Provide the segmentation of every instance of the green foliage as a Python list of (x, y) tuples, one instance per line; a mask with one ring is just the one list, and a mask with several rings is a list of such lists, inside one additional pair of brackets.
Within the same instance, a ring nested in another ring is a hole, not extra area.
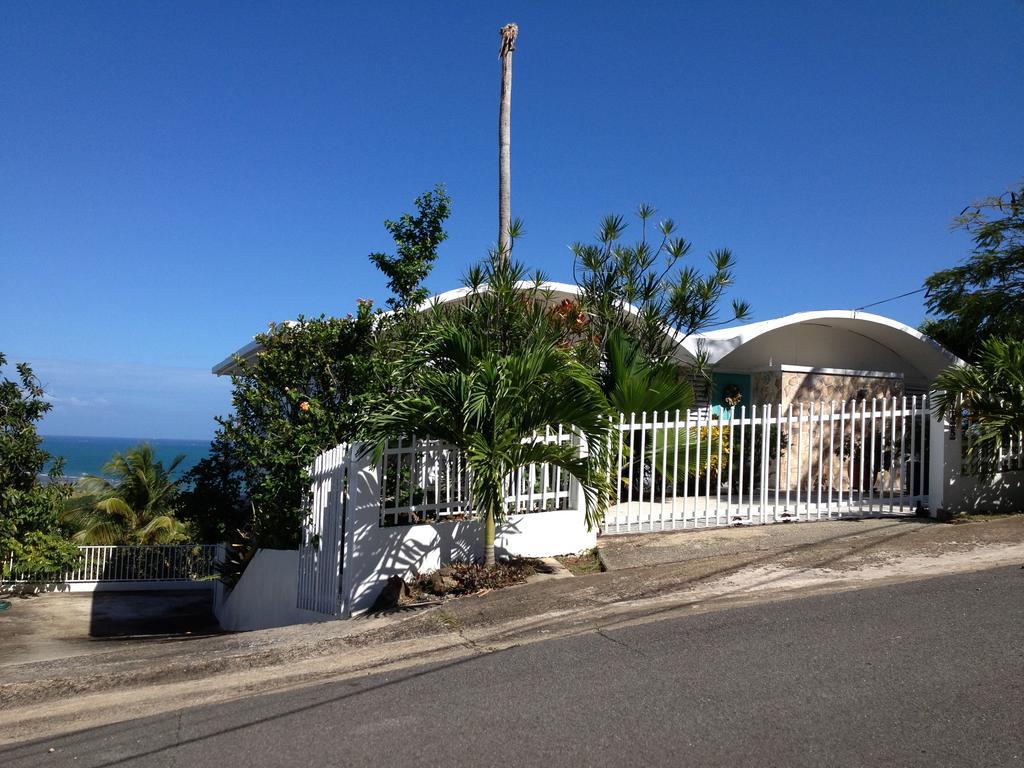
[[(53, 458), (41, 446), (42, 440), (37, 431), (36, 424), (53, 406), (45, 400), (43, 389), (26, 363), (16, 365), (17, 379), (0, 378), (0, 567), (6, 575), (13, 554), (15, 572), (38, 574), (59, 571), (73, 563), (77, 557), (77, 549), (69, 545), (60, 524), (60, 513), (70, 490), (66, 484), (57, 482), (61, 474), (62, 460), (53, 460), (49, 475), (50, 483), (42, 483), (39, 478)], [(0, 352), (0, 370), (6, 363), (6, 357)]]
[(371, 302), (360, 302), (356, 317), (334, 318), (324, 316), (271, 325), (269, 331), (256, 337), (261, 349), (252, 361), (237, 360), (238, 370), (232, 376), (234, 413), (218, 420), (220, 426), (209, 457), (197, 465), (187, 477), (193, 488), (187, 493), (184, 516), (206, 534), (221, 533), (226, 540), (236, 540), (242, 531), (255, 546), (289, 548), (297, 545), (308, 478), (306, 468), (320, 452), (354, 438), (363, 419), (374, 378), (375, 361), (370, 357), (374, 320)]
[(253, 521), (253, 510), (245, 489), (245, 458), (225, 436), (223, 429), (219, 429), (207, 455), (190, 470), (183, 479), (180, 510), (178, 516), (187, 523), (196, 540), (202, 542), (235, 542), (242, 532), (251, 532)]
[[(48, 532), (40, 530), (30, 530), (18, 539), (12, 539), (6, 542), (13, 560), (13, 573), (20, 578), (25, 577), (43, 579), (56, 576), (65, 571), (71, 569), (78, 563), (81, 554), (77, 545), (70, 541), (60, 532)], [(5, 576), (9, 575), (9, 563), (5, 561), (0, 569)]]
[(76, 543), (90, 545), (144, 545), (181, 543), (189, 538), (185, 525), (176, 518), (180, 494), (179, 481), (172, 476), (184, 458), (183, 454), (178, 456), (166, 467), (154, 458), (152, 447), (146, 442), (115, 455), (102, 467), (103, 476), (84, 476), (77, 485), (75, 497), (68, 504), (63, 515), (64, 522), (76, 530), (72, 538)]
[(981, 344), (976, 362), (962, 367), (952, 367), (940, 374), (935, 383), (936, 393), (934, 400), (935, 406), (954, 424), (966, 424), (969, 431), (966, 435), (967, 457), (971, 464), (986, 475), (999, 470), (996, 461), (1000, 451), (1014, 445), (1019, 449), (1021, 436), (1024, 431), (1024, 340), (989, 338)]
[(668, 361), (651, 362), (642, 352), (641, 347), (620, 328), (614, 328), (609, 335), (607, 346), (607, 361), (601, 373), (602, 387), (612, 408), (619, 413), (628, 414), (684, 412), (693, 406), (694, 396), (692, 385), (684, 378), (678, 365)]
[[(640, 205), (636, 212), (641, 224), (640, 238), (631, 245), (621, 242), (628, 226), (621, 215), (607, 216), (597, 232), (597, 244), (573, 244), (575, 279), (581, 291), (581, 308), (588, 320), (586, 337), (593, 346), (593, 354), (598, 361), (606, 359), (608, 343), (614, 329), (618, 328), (637, 341), (644, 356), (652, 362), (670, 361), (679, 339), (723, 323), (747, 318), (750, 307), (744, 302), (733, 300), (727, 319), (721, 319), (720, 307), (726, 290), (732, 285), (735, 263), (731, 251), (722, 248), (709, 253), (710, 272), (703, 274), (695, 266), (682, 264), (693, 245), (676, 234), (676, 226), (670, 218), (656, 224), (656, 241), (648, 241), (648, 229), (657, 211), (649, 205)], [(627, 310), (629, 304), (637, 309), (636, 315)]]
[[(470, 493), (474, 507), (485, 520), (485, 547), (488, 565), (493, 563), (494, 524), (505, 516), (505, 479), (516, 469), (545, 462), (559, 467), (582, 484), (589, 524), (599, 521), (606, 503), (603, 450), (609, 428), (607, 403), (593, 374), (560, 341), (562, 327), (550, 309), (550, 297), (541, 287), (541, 275), (524, 285), (525, 269), (509, 259), (497, 258), (470, 271), (467, 281), (468, 293), (463, 301), (433, 308), (411, 356), (399, 362), (408, 372), (409, 389), (376, 411), (368, 422), (367, 432), (380, 452), (389, 438), (413, 435), (434, 437), (463, 450), (470, 473)], [(560, 425), (580, 431), (592, 449), (589, 456), (581, 457), (574, 445), (532, 443), (531, 435)]]
[(448, 237), (443, 225), (450, 214), (451, 201), (442, 184), (438, 184), (432, 191), (425, 192), (414, 200), (418, 211), (415, 215), (407, 213), (402, 214), (397, 221), (385, 220), (385, 226), (391, 234), (396, 244), (396, 256), (375, 252), (368, 257), (388, 279), (388, 286), (393, 295), (387, 303), (393, 309), (415, 308), (427, 298), (428, 292), (422, 284), (429, 274), (436, 259), (438, 246)]
[[(359, 300), (355, 316), (306, 318), (270, 326), (269, 331), (256, 337), (260, 350), (252, 361), (238, 360), (233, 379), (233, 414), (222, 418), (209, 455), (188, 473), (181, 514), (205, 541), (232, 541), (237, 550), (231, 572), (237, 578), (254, 547), (292, 547), (297, 546), (308, 484), (307, 467), (321, 451), (355, 438), (372, 404), (402, 389), (404, 379), (392, 370), (392, 361), (408, 343), (421, 321), (415, 313), (401, 311), (399, 317), (374, 313), (371, 301)], [(428, 294), (422, 284), (436, 259), (438, 245), (447, 238), (443, 225), (450, 213), (450, 200), (441, 184), (416, 199), (417, 212), (384, 222), (396, 242), (396, 255), (370, 254), (370, 258), (387, 277), (392, 296), (387, 303), (397, 311), (417, 307)]]
[(970, 256), (960, 265), (934, 273), (925, 282), (927, 308), (937, 316), (924, 321), (921, 330), (964, 359), (972, 360), (980, 354), (985, 340), (992, 337), (1024, 338), (1024, 186), (1017, 190), (973, 204), (955, 220), (955, 226), (967, 232), (973, 239), (974, 247)]

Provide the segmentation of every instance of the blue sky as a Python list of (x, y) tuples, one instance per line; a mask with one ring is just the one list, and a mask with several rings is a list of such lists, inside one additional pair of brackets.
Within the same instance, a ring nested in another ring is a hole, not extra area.
[[(732, 247), (740, 264), (734, 295), (751, 301), (756, 320), (814, 308), (851, 308), (917, 288), (926, 275), (963, 257), (969, 244), (948, 223), (969, 201), (1005, 189), (1023, 176), (1024, 2), (930, 2), (781, 3), (501, 3), (4, 3), (0, 15), (0, 351), (35, 363), (55, 400), (44, 433), (206, 438), (229, 405), (228, 384), (209, 375), (209, 368), (273, 321), (305, 314), (349, 312), (358, 297), (386, 298), (382, 282), (365, 255), (391, 246), (381, 220), (409, 209), (416, 194), (443, 180), (455, 201), (449, 234), (429, 286), (444, 291), (496, 240), (497, 28), (513, 19), (521, 28), (513, 86), (513, 212), (527, 223), (519, 255), (557, 280), (572, 278), (568, 243), (589, 237), (601, 216), (648, 201), (676, 220), (699, 261), (710, 248)], [(875, 310), (916, 326), (924, 312), (917, 295)]]

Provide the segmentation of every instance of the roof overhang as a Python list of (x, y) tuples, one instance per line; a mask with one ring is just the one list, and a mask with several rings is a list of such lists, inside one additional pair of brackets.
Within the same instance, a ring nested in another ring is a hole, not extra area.
[[(936, 342), (909, 326), (884, 316), (852, 310), (821, 310), (792, 314), (788, 316), (686, 336), (673, 328), (667, 332), (678, 348), (677, 358), (682, 362), (692, 362), (702, 354), (706, 355), (707, 362), (713, 366), (723, 362), (733, 353), (760, 338), (802, 326), (822, 326), (844, 330), (863, 337), (887, 349), (930, 380), (942, 369), (962, 362)], [(263, 347), (254, 339), (212, 368), (215, 375), (229, 375), (238, 371), (238, 360), (250, 362)], [(546, 281), (540, 285), (553, 301), (578, 298), (581, 290), (574, 284)], [(472, 288), (462, 287), (433, 296), (420, 305), (419, 311), (428, 311), (435, 306), (459, 301), (472, 292)], [(622, 311), (635, 315), (640, 312), (634, 305), (623, 303)], [(520, 285), (523, 289), (535, 286), (533, 282), (521, 280)], [(778, 363), (792, 363), (797, 361), (779, 359)]]
[[(214, 366), (211, 371), (216, 375), (231, 375), (239, 370), (238, 361), (251, 362), (262, 348), (261, 344), (254, 339)], [(553, 281), (545, 281), (539, 284), (541, 289), (553, 302), (565, 299), (577, 300), (581, 292), (577, 285)], [(425, 313), (437, 305), (458, 302), (474, 291), (468, 287), (460, 287), (428, 298), (416, 310)], [(680, 353), (680, 359), (689, 360), (693, 357), (682, 344), (683, 336), (677, 330), (669, 329), (668, 334), (676, 343)], [(633, 315), (639, 314), (639, 310), (631, 304), (623, 303), (622, 310)], [(521, 290), (532, 288), (537, 284), (532, 281), (519, 281), (518, 285)], [(390, 310), (382, 314), (390, 314)]]
[[(931, 380), (942, 370), (952, 365), (963, 364), (959, 359), (936, 342), (910, 326), (880, 315), (852, 310), (821, 310), (794, 314), (783, 317), (699, 334), (685, 340), (684, 344), (694, 353), (700, 348), (704, 351), (710, 364), (729, 363), (730, 354), (735, 358), (740, 356), (739, 350), (771, 334), (785, 334), (789, 330), (807, 326), (837, 329), (862, 337), (886, 349), (918, 371), (924, 377)], [(776, 363), (793, 363), (798, 361), (778, 359)]]

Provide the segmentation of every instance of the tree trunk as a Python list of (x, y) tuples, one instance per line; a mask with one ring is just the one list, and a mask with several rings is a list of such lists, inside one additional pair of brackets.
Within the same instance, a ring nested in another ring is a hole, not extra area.
[(484, 529), (484, 566), (488, 568), (495, 566), (495, 514), (493, 508), (486, 513)]
[(502, 73), (499, 118), (499, 218), (498, 249), (499, 259), (508, 260), (510, 248), (509, 228), (511, 223), (510, 194), (510, 119), (511, 97), (512, 57), (519, 28), (514, 24), (507, 24), (501, 30), (501, 40), (500, 57), (502, 64)]

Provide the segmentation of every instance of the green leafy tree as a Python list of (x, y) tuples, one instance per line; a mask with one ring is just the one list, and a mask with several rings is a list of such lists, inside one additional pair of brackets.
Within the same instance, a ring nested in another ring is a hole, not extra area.
[(392, 294), (387, 303), (393, 309), (416, 308), (428, 297), (428, 291), (422, 284), (429, 274), (437, 257), (437, 248), (448, 237), (443, 225), (450, 214), (451, 201), (443, 184), (439, 184), (431, 191), (426, 192), (415, 199), (416, 214), (404, 213), (396, 220), (386, 220), (385, 225), (395, 241), (396, 255), (381, 253), (370, 254), (369, 258), (388, 279), (388, 287)]
[(240, 543), (240, 539), (251, 537), (255, 519), (246, 488), (247, 456), (228, 439), (221, 426), (217, 432), (206, 457), (199, 461), (183, 478), (179, 517), (189, 525), (197, 541)]
[(935, 406), (954, 424), (967, 423), (967, 459), (984, 474), (990, 474), (998, 469), (996, 461), (1001, 451), (1012, 447), (1019, 451), (1024, 430), (1024, 340), (991, 338), (982, 341), (976, 362), (963, 366), (952, 366), (939, 375), (935, 383)]
[(442, 184), (416, 198), (416, 211), (384, 223), (396, 242), (396, 255), (373, 253), (369, 257), (388, 279), (392, 314), (375, 313), (371, 301), (359, 300), (355, 316), (306, 318), (272, 325), (255, 339), (261, 349), (251, 361), (238, 360), (232, 379), (233, 414), (218, 419), (219, 427), (209, 454), (187, 475), (182, 514), (204, 540), (233, 542), (247, 551), (254, 547), (292, 548), (298, 544), (303, 512), (303, 500), (309, 486), (307, 467), (321, 451), (355, 438), (372, 403), (401, 388), (402, 379), (391, 372), (396, 351), (406, 346), (417, 321), (413, 310), (424, 301), (428, 293), (422, 285), (437, 258), (437, 248), (448, 237), (443, 226), (450, 213), (450, 199)]
[(184, 454), (175, 457), (168, 466), (155, 459), (151, 445), (144, 443), (116, 454), (102, 467), (102, 476), (87, 475), (80, 480), (76, 488), (77, 496), (69, 502), (63, 516), (64, 522), (77, 530), (72, 538), (76, 543), (91, 545), (144, 545), (181, 543), (189, 538), (185, 524), (176, 517), (180, 493), (179, 481), (174, 478), (174, 473), (185, 458)]
[(925, 282), (927, 308), (935, 316), (925, 321), (921, 330), (963, 359), (972, 360), (980, 354), (985, 340), (992, 337), (1024, 338), (1024, 184), (1019, 189), (975, 203), (955, 219), (954, 226), (967, 232), (975, 244), (969, 257), (960, 265), (934, 273)]
[[(572, 244), (576, 282), (580, 290), (580, 310), (586, 321), (585, 329), (595, 360), (607, 361), (609, 341), (614, 330), (619, 329), (635, 340), (644, 356), (653, 363), (673, 360), (679, 341), (695, 333), (749, 316), (749, 305), (733, 299), (729, 312), (724, 316), (721, 307), (727, 289), (733, 284), (735, 263), (732, 252), (725, 248), (709, 253), (710, 270), (706, 274), (684, 261), (693, 245), (677, 234), (675, 223), (669, 218), (653, 225), (656, 209), (642, 204), (636, 211), (641, 227), (640, 238), (631, 244), (622, 242), (628, 226), (622, 215), (606, 216), (599, 229), (596, 244)], [(656, 231), (653, 240), (648, 233), (653, 227)]]
[[(58, 572), (72, 565), (78, 559), (78, 549), (67, 538), (60, 522), (60, 513), (71, 490), (67, 484), (59, 482), (63, 463), (41, 448), (42, 440), (37, 431), (37, 424), (53, 406), (46, 401), (44, 390), (28, 365), (23, 363), (16, 365), (17, 379), (0, 378), (0, 571), (9, 576), (12, 563), (15, 574), (44, 576)], [(48, 483), (39, 481), (49, 463)], [(0, 352), (0, 371), (6, 364), (6, 357)]]
[(354, 438), (362, 422), (374, 378), (371, 345), (375, 316), (370, 302), (361, 302), (356, 316), (344, 318), (299, 318), (294, 322), (272, 325), (268, 331), (255, 337), (261, 348), (252, 361), (239, 360), (232, 381), (233, 414), (218, 420), (219, 426), (210, 454), (189, 473), (183, 516), (207, 536), (218, 533), (230, 541), (246, 536), (255, 546), (289, 548), (297, 545), (302, 517), (302, 504), (308, 484), (307, 467), (321, 451)]
[[(607, 403), (592, 370), (580, 363), (559, 339), (561, 332), (538, 275), (529, 287), (521, 285), (526, 271), (507, 258), (497, 257), (488, 265), (473, 269), (466, 281), (470, 291), (462, 302), (433, 309), (431, 325), (421, 336), (420, 353), (402, 362), (413, 369), (410, 389), (370, 417), (367, 433), (381, 451), (389, 438), (416, 435), (437, 438), (463, 451), (469, 472), (471, 502), (484, 522), (485, 565), (493, 566), (495, 527), (505, 517), (506, 480), (516, 469), (545, 462), (559, 467), (582, 484), (588, 523), (599, 522), (608, 499), (604, 451), (609, 429)], [(532, 437), (558, 425), (579, 431), (591, 450), (583, 457), (574, 445), (533, 442)]]

